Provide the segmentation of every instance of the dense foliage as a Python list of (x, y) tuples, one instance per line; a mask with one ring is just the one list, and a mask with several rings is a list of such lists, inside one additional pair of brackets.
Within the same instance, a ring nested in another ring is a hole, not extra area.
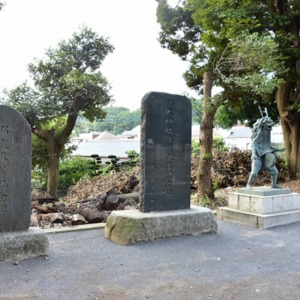
[[(213, 146), (212, 146), (214, 150), (223, 151), (228, 151), (228, 146), (227, 148), (225, 142), (223, 138), (219, 136), (217, 136), (213, 138)], [(194, 158), (200, 155), (200, 142), (197, 140), (193, 140), (192, 142), (191, 153), (193, 158)]]
[(76, 182), (85, 176), (90, 176), (93, 174), (94, 170), (94, 161), (88, 158), (76, 157), (77, 156), (64, 160), (60, 163), (59, 170), (59, 188), (68, 188), (72, 185), (76, 184)]
[[(190, 66), (185, 75), (186, 82), (192, 88), (203, 94), (203, 114), (201, 123), (199, 177), (199, 196), (213, 196), (211, 186), (212, 140), (212, 130), (218, 108), (222, 107), (217, 120), (224, 126), (230, 126), (230, 120), (234, 118), (241, 121), (246, 120), (251, 123), (260, 116), (258, 106), (267, 107), (271, 117), (276, 121), (280, 115), (285, 137), (285, 142), (288, 163), (291, 173), (295, 176), (300, 170), (300, 127), (299, 102), (300, 86), (299, 82), (300, 74), (299, 66), (300, 52), (299, 34), (300, 20), (300, 2), (295, 0), (242, 1), (218, 0), (193, 0), (179, 1), (176, 7), (172, 8), (166, 0), (158, 0), (157, 19), (161, 26), (160, 41), (162, 46), (169, 49), (185, 60), (189, 60)], [(218, 96), (211, 95), (213, 86), (223, 87)], [(274, 110), (275, 94), (279, 111)]]
[(6, 91), (6, 97), (0, 102), (10, 105), (22, 113), (29, 123), (34, 134), (46, 143), (47, 157), (46, 156), (48, 174), (47, 179), (47, 188), (50, 195), (55, 196), (58, 183), (58, 170), (59, 160), (75, 125), (77, 118), (80, 114), (91, 121), (96, 118), (103, 118), (105, 114), (102, 107), (108, 104), (112, 99), (109, 93), (110, 87), (107, 81), (100, 71), (100, 67), (105, 57), (114, 50), (107, 38), (102, 37), (88, 28), (83, 26), (78, 32), (74, 33), (71, 39), (59, 43), (57, 48), (48, 50), (44, 59), (36, 60), (28, 66), (33, 82), (33, 87), (26, 82), (10, 91)]
[(141, 118), (141, 110), (139, 109), (131, 112), (128, 108), (122, 107), (108, 107), (103, 109), (106, 115), (103, 119), (98, 119), (96, 118), (93, 122), (89, 122), (86, 118), (82, 117), (78, 117), (74, 130), (74, 134), (78, 135), (79, 133), (83, 133), (91, 131), (106, 131), (112, 133), (116, 135), (123, 133), (124, 131), (128, 131), (140, 124)]

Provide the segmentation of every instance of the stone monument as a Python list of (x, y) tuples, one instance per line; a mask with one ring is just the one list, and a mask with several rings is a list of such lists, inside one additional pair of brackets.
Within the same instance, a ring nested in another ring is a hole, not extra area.
[[(274, 123), (268, 115), (266, 108), (264, 114), (260, 108), (262, 118), (257, 120), (252, 130), (252, 164), (251, 171), (246, 188), (240, 188), (234, 193), (230, 193), (228, 199), (228, 207), (220, 207), (217, 214), (219, 219), (227, 220), (244, 224), (263, 229), (292, 223), (300, 221), (300, 193), (294, 193), (289, 189), (282, 189), (277, 184), (278, 171), (276, 167), (276, 157), (275, 153), (279, 150), (271, 145), (271, 131)], [(260, 170), (266, 169), (271, 176), (271, 187), (251, 187)]]
[(31, 131), (27, 122), (23, 116), (13, 109), (7, 106), (0, 105), (0, 260), (20, 259), (42, 255), (46, 255), (48, 251), (48, 241), (45, 235), (39, 229), (29, 229), (30, 224), (31, 206)]
[(190, 207), (191, 126), (191, 105), (189, 100), (183, 96), (164, 93), (150, 92), (143, 97), (142, 102), (140, 170), (140, 211), (112, 211), (106, 223), (105, 236), (115, 242), (121, 244), (126, 245), (140, 241), (144, 241), (173, 236), (188, 234), (193, 235), (210, 232), (217, 232), (217, 223), (212, 213), (208, 208)]
[(149, 93), (142, 101), (141, 143), (141, 149), (140, 158), (141, 162), (140, 185), (140, 211), (145, 212), (184, 209), (190, 208), (191, 144), (191, 105), (189, 100), (185, 97), (177, 95), (169, 96), (165, 94)]

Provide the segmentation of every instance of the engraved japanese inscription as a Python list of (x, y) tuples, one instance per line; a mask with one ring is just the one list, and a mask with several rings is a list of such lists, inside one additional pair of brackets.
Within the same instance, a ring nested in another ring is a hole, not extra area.
[(144, 212), (183, 209), (190, 208), (190, 175), (191, 153), (191, 105), (189, 100), (183, 96), (164, 93), (152, 92), (145, 95), (142, 101), (141, 143), (141, 171), (140, 194), (140, 211)]
[(27, 122), (23, 116), (11, 108), (0, 104), (0, 232), (5, 232), (27, 230), (30, 224), (30, 204), (31, 182), (31, 131)]

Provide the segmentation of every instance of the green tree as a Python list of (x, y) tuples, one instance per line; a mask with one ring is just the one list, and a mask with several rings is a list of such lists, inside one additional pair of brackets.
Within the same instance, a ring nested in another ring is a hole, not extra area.
[(118, 130), (119, 124), (119, 115), (123, 113), (128, 113), (130, 112), (128, 108), (122, 107), (108, 107), (106, 108), (105, 109), (106, 113), (106, 117), (102, 120), (96, 120), (98, 121), (96, 126), (97, 130), (102, 131), (106, 131), (110, 132), (114, 134), (118, 134), (121, 132)]
[[(212, 97), (212, 90), (214, 79), (213, 73), (214, 67), (214, 62), (216, 55), (216, 50), (203, 40), (203, 33), (205, 29), (203, 24), (196, 25), (193, 19), (191, 12), (178, 5), (174, 9), (169, 6), (166, 0), (158, 0), (157, 17), (162, 29), (159, 39), (162, 46), (169, 49), (180, 56), (184, 60), (188, 59), (191, 64), (189, 69), (185, 74), (185, 78), (188, 86), (196, 90), (201, 94), (203, 93), (202, 114), (202, 121), (200, 127), (200, 151), (198, 175), (198, 195), (200, 199), (207, 197), (214, 199), (214, 195), (212, 187), (211, 174), (212, 153), (213, 133), (213, 122), (214, 116), (221, 102), (222, 97)], [(223, 53), (225, 45), (221, 47)]]
[[(5, 98), (1, 101), (10, 105), (22, 113), (29, 123), (33, 133), (47, 144), (47, 190), (51, 196), (56, 196), (58, 183), (58, 171), (60, 154), (61, 154), (75, 125), (78, 116), (81, 114), (92, 122), (96, 117), (101, 118), (106, 115), (102, 108), (112, 100), (109, 94), (110, 87), (107, 81), (100, 71), (101, 63), (108, 54), (113, 51), (113, 47), (106, 38), (100, 36), (87, 27), (83, 26), (79, 31), (74, 33), (71, 39), (59, 43), (57, 48), (48, 50), (44, 59), (35, 61), (29, 65), (29, 71), (32, 77), (34, 86), (32, 87), (25, 82), (11, 91), (6, 91)], [(48, 126), (47, 122), (53, 120), (59, 121), (57, 119), (64, 120), (57, 131), (56, 126)]]
[[(270, 48), (272, 41), (269, 37), (261, 36), (262, 45), (258, 48), (252, 47), (251, 55), (247, 56), (242, 50), (241, 43), (259, 44), (259, 38), (254, 35), (245, 35), (245, 28), (239, 23), (223, 23), (226, 15), (226, 3), (232, 1), (222, 0), (224, 1), (210, 0), (204, 1), (190, 0), (184, 1), (182, 6), (172, 8), (168, 5), (166, 0), (158, 0), (157, 18), (161, 26), (160, 41), (162, 45), (177, 54), (183, 59), (190, 61), (190, 67), (185, 74), (187, 85), (203, 94), (203, 112), (201, 125), (200, 144), (201, 148), (200, 152), (198, 176), (198, 194), (200, 198), (214, 198), (211, 177), (213, 130), (215, 115), (220, 105), (231, 101), (235, 94), (235, 90), (247, 89), (261, 101), (263, 94), (272, 91), (278, 82), (269, 76), (270, 68), (276, 61), (276, 47)], [(267, 50), (273, 53), (264, 60), (259, 60), (256, 64), (252, 64), (252, 58)], [(224, 89), (220, 94), (213, 96), (211, 88), (215, 85), (220, 86)], [(244, 68), (240, 68), (238, 63), (240, 56), (244, 62)], [(236, 12), (232, 9), (228, 14)], [(247, 80), (241, 80), (247, 75)], [(263, 79), (262, 83), (257, 79)], [(243, 41), (240, 36), (245, 37)], [(276, 45), (275, 41), (272, 45)]]
[(103, 109), (106, 114), (105, 118), (101, 119), (95, 119), (92, 123), (82, 117), (78, 118), (75, 128), (77, 134), (90, 131), (105, 131), (110, 132), (114, 134), (120, 134), (127, 130), (130, 130), (140, 124), (141, 116), (141, 112), (140, 108), (136, 110), (131, 112), (128, 108), (122, 107), (108, 107)]
[(200, 99), (191, 98), (192, 110), (192, 123), (195, 124), (200, 124), (202, 118), (203, 112), (203, 99), (201, 96)]
[[(274, 122), (279, 123), (279, 116), (276, 101), (272, 99), (267, 100), (269, 97), (263, 101), (259, 101), (255, 102), (256, 97), (252, 97), (247, 93), (241, 93), (241, 95), (235, 97), (234, 101), (228, 102), (222, 102), (215, 116), (214, 122), (215, 126), (226, 128), (230, 128), (238, 124), (242, 124), (251, 127), (257, 120), (260, 115), (258, 106), (265, 108), (267, 108), (269, 116), (271, 117)], [(251, 99), (251, 101), (248, 100)]]
[[(245, 31), (251, 34), (256, 34), (269, 37), (277, 44), (275, 56), (279, 58), (284, 58), (284, 66), (287, 72), (279, 72), (274, 65), (273, 71), (277, 79), (282, 79), (275, 91), (275, 96), (282, 126), (284, 135), (284, 141), (286, 149), (286, 155), (290, 172), (292, 176), (296, 176), (300, 171), (300, 65), (300, 2), (297, 0), (269, 0), (265, 1), (261, 0), (249, 1), (250, 0), (232, 1), (224, 0), (220, 1), (212, 0), (207, 1), (197, 0), (188, 0), (189, 8), (193, 15), (196, 24), (202, 22), (201, 19), (207, 13), (213, 17), (213, 22), (208, 26), (212, 35), (219, 41), (222, 36), (229, 39), (242, 37)], [(263, 52), (259, 51), (254, 58), (258, 60), (265, 57)], [(270, 46), (268, 51), (272, 50), (272, 46)], [(256, 63), (254, 59), (254, 66), (252, 66), (252, 70)], [(204, 5), (206, 5), (206, 9), (203, 9)], [(272, 69), (272, 65), (268, 66)], [(247, 79), (246, 75), (243, 79)]]
[[(32, 133), (32, 164), (33, 168), (37, 168), (41, 169), (44, 176), (43, 181), (47, 182), (48, 171), (47, 171), (49, 167), (48, 146), (47, 142), (40, 138), (36, 135)], [(54, 119), (46, 121), (40, 124), (43, 130), (51, 130), (55, 129), (55, 137), (58, 139), (64, 127), (67, 120), (66, 116), (61, 116)], [(59, 157), (61, 161), (62, 160), (68, 157), (72, 151), (77, 147), (69, 144), (69, 137), (63, 149)], [(60, 169), (60, 164), (59, 167)]]
[(133, 129), (135, 127), (140, 124), (141, 120), (141, 110), (139, 109), (132, 112), (128, 111), (126, 111), (122, 112), (117, 115), (117, 122), (116, 126), (117, 130), (116, 133), (120, 134), (125, 131)]

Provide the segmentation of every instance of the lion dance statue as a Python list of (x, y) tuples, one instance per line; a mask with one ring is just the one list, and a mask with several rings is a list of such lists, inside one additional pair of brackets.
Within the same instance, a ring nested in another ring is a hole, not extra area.
[(281, 188), (277, 183), (278, 171), (275, 165), (276, 161), (276, 157), (275, 153), (278, 151), (284, 151), (278, 149), (271, 146), (271, 131), (275, 123), (272, 120), (268, 115), (267, 109), (265, 109), (264, 115), (260, 108), (262, 118), (257, 120), (252, 129), (252, 155), (251, 157), (252, 161), (251, 172), (247, 184), (246, 188), (251, 188), (252, 183), (258, 175), (259, 171), (263, 169), (267, 170), (271, 176), (272, 180), (271, 188)]

